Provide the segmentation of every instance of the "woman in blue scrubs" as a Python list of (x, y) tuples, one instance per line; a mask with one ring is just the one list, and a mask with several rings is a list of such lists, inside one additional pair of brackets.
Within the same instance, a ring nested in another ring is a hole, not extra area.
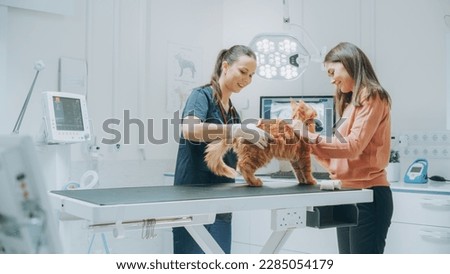
[[(238, 93), (251, 82), (256, 69), (256, 55), (248, 46), (236, 45), (230, 48), (222, 50), (218, 55), (210, 83), (193, 90), (187, 101), (182, 115), (183, 121), (176, 165), (174, 183), (175, 185), (198, 184), (234, 183), (234, 179), (215, 175), (209, 170), (204, 161), (204, 154), (206, 146), (209, 142), (220, 139), (231, 139), (235, 137), (242, 137), (262, 148), (266, 146), (269, 137), (264, 131), (257, 128), (255, 124), (242, 124), (239, 116), (230, 99), (232, 93)], [(231, 213), (225, 214), (217, 214), (215, 224), (204, 225), (226, 254), (231, 252)], [(195, 254), (203, 252), (184, 227), (173, 228), (174, 254)], [(224, 162), (231, 167), (236, 168), (237, 158), (233, 151), (229, 151), (224, 157)]]

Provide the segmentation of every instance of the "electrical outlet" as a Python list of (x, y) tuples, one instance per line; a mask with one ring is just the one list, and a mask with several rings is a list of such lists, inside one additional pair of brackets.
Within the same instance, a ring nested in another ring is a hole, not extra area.
[(431, 152), (431, 156), (436, 158), (439, 157), (439, 149), (435, 147), (436, 148), (432, 148)]
[(399, 135), (399, 142), (400, 152), (403, 156), (407, 157), (422, 158), (450, 158), (450, 131), (441, 130), (439, 131), (412, 131), (403, 133)]
[(436, 143), (437, 142), (439, 142), (439, 134), (437, 133), (432, 133), (431, 140)]
[(405, 148), (404, 148), (401, 154), (404, 156), (408, 157), (409, 155), (410, 157), (411, 152), (409, 148), (407, 147)]
[(440, 136), (440, 141), (445, 142), (443, 143), (448, 143), (449, 141), (449, 134), (447, 133), (441, 133)]
[(301, 208), (281, 209), (272, 210), (272, 219), (271, 228), (275, 231), (280, 230), (284, 230), (290, 228), (295, 228), (306, 227), (306, 206)]
[(404, 147), (408, 146), (409, 142), (409, 136), (405, 134), (406, 135), (400, 135), (398, 138), (398, 143), (400, 147)]

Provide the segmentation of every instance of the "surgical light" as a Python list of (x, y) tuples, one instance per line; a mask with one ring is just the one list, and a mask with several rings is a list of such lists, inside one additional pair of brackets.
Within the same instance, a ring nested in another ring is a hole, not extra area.
[[(309, 35), (301, 26), (290, 22), (289, 9), (288, 0), (283, 0), (283, 26), (290, 31), (286, 33), (273, 33), (260, 34), (254, 37), (249, 46), (254, 50), (257, 56), (257, 70), (256, 74), (263, 78), (268, 79), (294, 80), (301, 76), (309, 65), (311, 61), (318, 62), (322, 62), (323, 53), (326, 49), (319, 50), (315, 45)], [(309, 41), (308, 48), (297, 39), (297, 36), (304, 41)]]
[(261, 34), (254, 37), (249, 46), (254, 50), (257, 57), (257, 74), (263, 78), (270, 79), (282, 79), (291, 80), (300, 77), (306, 69), (311, 59), (311, 56), (298, 39), (290, 35), (284, 34)]

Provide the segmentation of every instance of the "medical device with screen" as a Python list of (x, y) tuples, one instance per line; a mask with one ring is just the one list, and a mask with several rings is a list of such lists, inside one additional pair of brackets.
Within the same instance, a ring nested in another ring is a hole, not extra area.
[(317, 96), (264, 96), (260, 97), (260, 118), (265, 119), (291, 119), (291, 107), (290, 103), (291, 99), (298, 101), (300, 99), (311, 106), (316, 110), (318, 115), (316, 119), (316, 132), (317, 132), (324, 136), (333, 136), (333, 129), (335, 121), (335, 112), (334, 97), (330, 95), (319, 95)]
[(47, 143), (72, 143), (85, 141), (90, 139), (90, 130), (87, 109), (86, 100), (84, 96), (79, 94), (66, 93), (62, 92), (53, 92), (49, 91), (42, 94), (44, 116), (46, 127), (46, 138)]

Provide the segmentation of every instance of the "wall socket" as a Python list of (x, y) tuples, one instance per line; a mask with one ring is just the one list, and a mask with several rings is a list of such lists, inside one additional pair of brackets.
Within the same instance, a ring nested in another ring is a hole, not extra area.
[(399, 145), (403, 146), (404, 145), (422, 145), (426, 144), (431, 145), (450, 145), (450, 131), (431, 131), (421, 132), (418, 131), (414, 132), (408, 132), (404, 133), (399, 136)]
[(425, 158), (450, 158), (450, 131), (411, 131), (409, 132), (405, 132), (399, 135), (398, 141), (400, 154), (406, 157)]
[(272, 210), (272, 219), (271, 228), (275, 231), (280, 230), (284, 230), (290, 228), (298, 228), (306, 226), (306, 206), (301, 208), (297, 208), (281, 209)]

